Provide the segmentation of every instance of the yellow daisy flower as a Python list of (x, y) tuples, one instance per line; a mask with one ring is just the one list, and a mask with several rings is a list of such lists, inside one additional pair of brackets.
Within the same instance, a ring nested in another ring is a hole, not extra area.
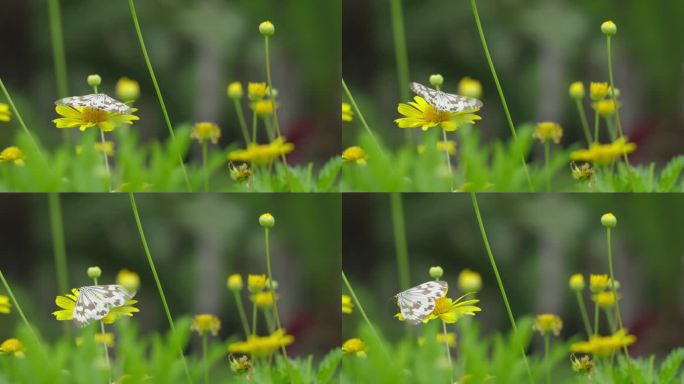
[(606, 82), (590, 82), (590, 96), (592, 100), (596, 101), (600, 100), (604, 98), (608, 95), (610, 88), (609, 84)]
[(217, 336), (219, 331), (221, 327), (221, 321), (215, 316), (211, 314), (199, 314), (194, 317), (191, 327), (191, 331), (194, 331), (201, 335), (203, 335), (208, 332), (211, 332), (213, 336)]
[(341, 106), (342, 117), (342, 121), (346, 122), (350, 122), (353, 121), (353, 113), (351, 104), (343, 102)]
[(0, 313), (5, 314), (9, 314), (11, 311), (11, 305), (10, 301), (8, 297), (4, 295), (0, 295)]
[(620, 295), (613, 291), (605, 291), (592, 295), (592, 300), (599, 305), (600, 308), (606, 309), (611, 307), (615, 305), (616, 301), (620, 299)]
[(533, 134), (533, 137), (543, 143), (548, 141), (552, 141), (556, 144), (559, 144), (561, 139), (563, 135), (563, 131), (562, 127), (558, 124), (554, 122), (547, 122), (538, 123)]
[(354, 311), (353, 310), (354, 305), (353, 305), (351, 297), (348, 295), (343, 294), (341, 298), (342, 304), (342, 313), (346, 314), (350, 314)]
[(461, 124), (474, 124), (474, 122), (482, 118), (473, 112), (478, 112), (479, 109), (469, 111), (457, 112), (440, 111), (435, 107), (431, 105), (420, 96), (415, 96), (413, 102), (399, 104), (397, 109), (400, 114), (404, 116), (395, 120), (399, 128), (420, 128), (425, 131), (430, 128), (438, 126), (446, 131), (455, 131)]
[[(56, 296), (55, 303), (61, 309), (52, 313), (58, 321), (66, 321), (73, 320), (73, 313), (79, 293), (78, 289), (74, 288), (68, 293), (63, 296)], [(108, 324), (114, 323), (120, 316), (133, 316), (133, 313), (138, 313), (140, 310), (134, 306), (138, 302), (135, 300), (127, 300), (123, 307), (111, 307), (108, 314), (102, 319), (103, 323)]]
[(25, 163), (25, 157), (22, 150), (15, 146), (11, 146), (4, 149), (0, 152), (0, 163), (12, 163), (18, 166), (23, 166)]
[(227, 279), (227, 284), (228, 288), (232, 291), (237, 291), (235, 292), (242, 290), (243, 286), (243, 280), (241, 275), (239, 274), (231, 274)]
[(265, 97), (268, 92), (268, 88), (267, 84), (262, 82), (260, 83), (253, 83), (249, 82), (248, 85), (248, 96), (249, 100), (254, 101), (260, 100)]
[(342, 160), (347, 163), (352, 162), (358, 164), (356, 165), (365, 166), (366, 164), (367, 156), (364, 150), (359, 146), (351, 146), (344, 150), (341, 156)]
[(622, 329), (610, 336), (594, 336), (590, 337), (589, 341), (578, 342), (571, 344), (570, 349), (571, 353), (581, 353), (592, 354), (598, 356), (607, 356), (611, 355), (620, 349), (628, 346), (632, 344), (636, 341), (636, 336), (628, 334), (626, 330)]
[(357, 338), (352, 338), (345, 341), (342, 346), (342, 352), (345, 354), (353, 354), (358, 357), (365, 358), (366, 356), (366, 345), (361, 339)]
[(631, 153), (636, 150), (636, 144), (629, 142), (623, 137), (618, 139), (614, 142), (609, 144), (593, 144), (587, 149), (573, 151), (570, 155), (571, 160), (578, 161), (592, 162), (598, 164), (609, 164), (623, 156)]
[(264, 117), (272, 115), (275, 107), (277, 109), (279, 104), (269, 99), (261, 99), (254, 102), (250, 104), (251, 109), (256, 112), (257, 116)]
[(294, 144), (286, 142), (284, 137), (280, 137), (268, 144), (249, 144), (247, 149), (236, 150), (229, 153), (228, 156), (228, 160), (231, 161), (248, 162), (259, 165), (264, 165), (269, 163), (281, 156), (288, 154), (294, 150)]
[[(435, 307), (432, 312), (423, 321), (423, 323), (428, 323), (429, 321), (438, 319), (446, 323), (455, 323), (464, 315), (475, 316), (476, 313), (482, 310), (475, 305), (480, 301), (477, 299), (473, 299), (464, 301), (460, 301), (470, 294), (468, 293), (454, 300), (447, 297), (438, 298), (435, 302)], [(404, 318), (401, 313), (397, 313), (394, 317), (403, 322)]]
[(5, 354), (14, 355), (15, 357), (22, 358), (24, 357), (25, 348), (22, 342), (15, 338), (11, 338), (4, 341), (0, 344), (0, 355)]
[(231, 343), (228, 347), (228, 353), (234, 353), (249, 354), (256, 357), (268, 356), (280, 348), (288, 346), (294, 342), (294, 337), (285, 333), (284, 329), (280, 329), (268, 336), (249, 336), (246, 341)]
[(274, 301), (278, 299), (278, 295), (277, 295), (270, 291), (263, 291), (254, 294), (250, 296), (250, 300), (259, 308), (263, 309), (268, 308), (273, 305)]
[(139, 290), (140, 284), (140, 278), (138, 274), (134, 272), (130, 271), (126, 269), (121, 269), (118, 273), (116, 277), (116, 282), (130, 292), (135, 292)]
[(115, 92), (117, 98), (125, 102), (130, 102), (134, 101), (138, 99), (140, 94), (140, 87), (138, 82), (130, 79), (126, 77), (121, 77), (117, 82)]
[(611, 99), (602, 99), (592, 104), (593, 109), (598, 112), (601, 117), (608, 117), (614, 115), (616, 111), (620, 106), (620, 102), (616, 102)]
[(597, 293), (601, 292), (605, 290), (609, 287), (610, 281), (610, 277), (605, 274), (596, 275), (591, 273), (590, 278), (590, 288), (591, 292)]
[(0, 103), (0, 121), (3, 122), (9, 122), (11, 119), (11, 112), (8, 104), (2, 103)]
[[(101, 333), (94, 333), (94, 339), (97, 344), (103, 344), (110, 348), (115, 347), (115, 337), (113, 333), (106, 332), (104, 335)], [(76, 345), (78, 346), (82, 345), (84, 341), (82, 337), (77, 337), (75, 340)]]
[(268, 280), (267, 276), (263, 274), (257, 275), (253, 275), (249, 274), (248, 277), (248, 290), (251, 292), (257, 292), (262, 291), (266, 287)]
[(196, 140), (201, 143), (211, 140), (212, 144), (217, 144), (219, 139), (221, 135), (221, 129), (215, 123), (207, 122), (199, 122), (194, 125), (191, 134), (191, 138)]
[(92, 127), (97, 127), (106, 132), (113, 131), (117, 125), (124, 124), (133, 124), (134, 121), (139, 120), (139, 117), (132, 114), (138, 110), (132, 107), (131, 114), (122, 114), (110, 112), (103, 110), (90, 107), (71, 107), (63, 105), (56, 105), (55, 111), (63, 117), (52, 120), (57, 128), (73, 128), (78, 127), (82, 131)]
[(227, 95), (232, 99), (238, 100), (242, 98), (243, 96), (243, 90), (242, 85), (240, 82), (236, 81), (230, 83), (227, 88)]
[(548, 313), (537, 315), (533, 326), (533, 329), (539, 332), (543, 336), (552, 332), (555, 336), (559, 336), (561, 330), (563, 326), (563, 322), (561, 318), (554, 314)]

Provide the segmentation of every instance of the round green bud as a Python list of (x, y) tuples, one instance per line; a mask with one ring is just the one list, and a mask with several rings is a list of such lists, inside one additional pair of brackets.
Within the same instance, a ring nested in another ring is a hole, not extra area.
[(273, 216), (269, 213), (263, 213), (259, 218), (259, 223), (262, 227), (269, 228), (273, 227), (275, 224), (275, 220)]
[(89, 267), (87, 270), (87, 274), (89, 278), (94, 279), (98, 278), (100, 277), (102, 272), (100, 268), (96, 266), (92, 266), (94, 267)]
[(87, 77), (87, 81), (88, 85), (92, 87), (96, 87), (100, 85), (102, 81), (101, 77), (97, 74), (92, 74)]
[(615, 35), (617, 32), (617, 28), (616, 24), (612, 21), (609, 20), (602, 23), (601, 28), (602, 33), (606, 35)]
[(615, 216), (611, 213), (607, 213), (601, 216), (601, 224), (605, 227), (615, 227), (617, 223), (617, 220)]
[(263, 21), (259, 26), (259, 31), (262, 35), (266, 36), (270, 36), (275, 34), (275, 28), (273, 24), (269, 21)]
[(442, 85), (444, 81), (444, 79), (442, 75), (440, 74), (432, 74), (431, 76), (430, 74), (429, 80), (430, 84), (434, 87), (438, 87)]
[(443, 275), (443, 268), (439, 266), (434, 266), (429, 269), (429, 274), (432, 278), (437, 279), (441, 278)]

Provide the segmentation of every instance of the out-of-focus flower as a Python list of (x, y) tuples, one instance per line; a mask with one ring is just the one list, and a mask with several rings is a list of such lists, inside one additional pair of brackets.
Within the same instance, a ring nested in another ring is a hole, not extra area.
[(268, 356), (279, 348), (288, 346), (294, 342), (294, 337), (285, 333), (284, 329), (279, 329), (272, 334), (264, 337), (258, 336), (249, 336), (246, 341), (231, 343), (228, 347), (228, 353), (236, 353), (249, 354), (256, 357)]
[(25, 348), (22, 342), (15, 338), (7, 339), (0, 344), (0, 354), (14, 355), (15, 357), (22, 358), (24, 357)]
[(237, 100), (241, 99), (243, 96), (243, 88), (241, 83), (236, 81), (237, 82), (232, 82), (228, 85), (227, 90), (227, 94), (229, 98)]
[(135, 292), (139, 290), (140, 284), (140, 278), (138, 274), (134, 272), (130, 271), (126, 269), (123, 269), (118, 272), (116, 279), (117, 284), (123, 286), (126, 290), (130, 292)]
[(569, 284), (570, 288), (574, 291), (580, 292), (584, 290), (585, 286), (586, 286), (584, 278), (582, 274), (577, 273), (572, 275), (569, 280)]
[(0, 152), (0, 163), (11, 163), (18, 166), (22, 166), (26, 163), (24, 161), (26, 158), (21, 149), (15, 146), (11, 146), (4, 149)]
[(248, 277), (248, 290), (254, 293), (262, 291), (266, 287), (268, 280), (267, 276), (263, 274), (257, 275), (253, 275), (249, 274)]
[(5, 122), (9, 122), (11, 119), (11, 112), (8, 104), (2, 103), (0, 103), (0, 121)]
[(115, 93), (118, 99), (122, 100), (124, 102), (132, 102), (138, 99), (140, 94), (140, 87), (138, 82), (134, 80), (130, 79), (126, 77), (122, 77), (117, 81)]
[(461, 291), (467, 293), (480, 291), (482, 287), (482, 281), (481, 276), (479, 273), (466, 268), (462, 270), (459, 274), (458, 279), (458, 286)]
[(364, 150), (359, 146), (351, 146), (344, 150), (341, 156), (343, 162), (350, 163), (356, 163), (357, 165), (364, 166), (367, 164), (367, 156)]
[(352, 107), (349, 103), (343, 102), (341, 105), (342, 117), (342, 121), (349, 122), (353, 121), (353, 114)]
[[(445, 151), (450, 155), (455, 155), (457, 151), (456, 148), (456, 144), (453, 140), (448, 140), (446, 145), (444, 141), (440, 141), (436, 142), (436, 148), (438, 151), (445, 152)], [(426, 148), (424, 144), (422, 144), (417, 147), (417, 151), (419, 155), (424, 153)]]
[(633, 152), (636, 148), (636, 144), (629, 142), (628, 143), (624, 137), (618, 138), (615, 142), (608, 144), (592, 144), (589, 149), (573, 151), (570, 155), (571, 160), (578, 161), (592, 162), (598, 164), (609, 164), (623, 156)]
[(254, 294), (250, 296), (250, 300), (259, 308), (263, 309), (271, 307), (273, 305), (274, 301), (278, 299), (278, 296), (274, 293), (270, 291), (263, 291)]
[(353, 305), (351, 297), (348, 295), (343, 294), (341, 297), (342, 307), (342, 313), (347, 314), (351, 314), (353, 311)]
[(0, 313), (4, 314), (8, 314), (11, 312), (11, 308), (12, 306), (8, 297), (4, 295), (0, 295)]
[(361, 339), (357, 338), (352, 338), (345, 341), (342, 346), (342, 352), (345, 354), (352, 354), (362, 358), (366, 358), (366, 345)]
[(228, 155), (228, 160), (230, 161), (249, 162), (258, 165), (264, 165), (269, 163), (280, 156), (288, 154), (294, 150), (294, 144), (286, 142), (284, 137), (280, 137), (268, 144), (262, 145), (252, 143), (248, 145), (247, 149), (231, 151)]
[(253, 83), (249, 82), (248, 85), (248, 96), (249, 100), (254, 101), (260, 100), (266, 96), (268, 89), (267, 84), (263, 82), (257, 83)]
[(468, 77), (464, 77), (459, 81), (458, 88), (458, 94), (468, 97), (479, 99), (482, 94), (482, 87), (481, 82), (475, 79)]
[(221, 321), (215, 316), (211, 314), (199, 314), (194, 317), (191, 327), (191, 330), (196, 332), (202, 336), (210, 331), (213, 336), (217, 336), (219, 331), (221, 327)]
[(534, 330), (538, 331), (544, 336), (551, 333), (558, 337), (563, 326), (563, 322), (561, 318), (554, 314), (547, 313), (538, 315), (537, 315), (533, 326)]
[(213, 144), (217, 144), (219, 139), (221, 135), (221, 129), (215, 123), (207, 122), (199, 122), (194, 125), (192, 130), (191, 137), (201, 143), (209, 141)]
[[(110, 348), (115, 347), (115, 337), (113, 333), (106, 332), (104, 335), (98, 332), (94, 334), (94, 339), (97, 344), (103, 344)], [(77, 346), (81, 346), (84, 341), (82, 337), (78, 337), (74, 340)]]
[(541, 122), (537, 124), (534, 132), (533, 137), (544, 143), (548, 141), (552, 141), (556, 144), (559, 144), (561, 139), (563, 135), (563, 131), (562, 127), (558, 124), (554, 122), (550, 122)]
[(592, 354), (596, 356), (607, 356), (611, 355), (618, 350), (633, 344), (636, 340), (636, 336), (628, 334), (626, 330), (620, 328), (617, 332), (610, 336), (594, 336), (590, 337), (589, 341), (584, 341), (571, 344), (570, 351), (574, 353), (581, 353)]

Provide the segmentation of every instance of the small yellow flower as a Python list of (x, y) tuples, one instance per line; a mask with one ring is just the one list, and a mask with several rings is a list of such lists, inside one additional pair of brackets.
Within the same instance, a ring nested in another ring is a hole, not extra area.
[(268, 144), (263, 145), (250, 143), (247, 148), (248, 149), (231, 151), (228, 155), (228, 160), (230, 161), (249, 162), (258, 165), (264, 165), (269, 163), (281, 156), (289, 153), (294, 150), (294, 144), (286, 142), (284, 137), (280, 137)]
[(592, 162), (596, 164), (610, 164), (624, 155), (634, 152), (636, 149), (636, 144), (629, 142), (628, 143), (624, 137), (618, 139), (614, 142), (609, 144), (592, 144), (589, 149), (573, 151), (570, 155), (571, 160), (578, 161)]
[(480, 291), (482, 286), (482, 282), (481, 275), (477, 272), (473, 271), (469, 269), (464, 269), (459, 273), (458, 280), (458, 286), (461, 291), (467, 293)]
[(593, 336), (587, 341), (579, 342), (571, 344), (570, 351), (574, 353), (581, 353), (592, 354), (596, 356), (607, 356), (611, 355), (620, 349), (628, 346), (632, 344), (636, 341), (636, 336), (628, 334), (626, 330), (620, 328), (617, 332), (610, 336)]
[(0, 121), (3, 122), (9, 122), (11, 119), (11, 112), (8, 104), (2, 103), (0, 103)]
[(196, 332), (201, 335), (210, 332), (213, 336), (217, 336), (219, 331), (221, 327), (221, 323), (219, 319), (215, 316), (211, 314), (199, 314), (194, 317), (191, 327), (191, 330)]
[(574, 161), (571, 164), (571, 169), (572, 175), (575, 180), (584, 181), (591, 180), (594, 175), (594, 171), (589, 163), (585, 163), (578, 167)]
[(563, 134), (563, 129), (559, 124), (552, 122), (547, 122), (538, 123), (533, 134), (533, 137), (544, 143), (552, 140), (555, 144), (559, 144)]
[(571, 276), (569, 280), (569, 285), (572, 290), (578, 292), (583, 291), (586, 285), (585, 283), (584, 276), (581, 274), (577, 273), (572, 275)]
[(242, 98), (244, 93), (243, 88), (241, 83), (237, 81), (230, 83), (227, 88), (227, 94), (229, 98), (238, 100)]
[(468, 77), (464, 77), (459, 81), (458, 88), (458, 94), (468, 97), (479, 99), (482, 94), (482, 87), (481, 82), (475, 79)]
[(604, 98), (608, 95), (610, 88), (609, 84), (606, 82), (590, 82), (590, 96), (592, 100), (596, 101), (600, 100)]
[(361, 166), (365, 166), (367, 163), (367, 156), (364, 150), (359, 146), (351, 146), (344, 150), (341, 156), (343, 161), (348, 163), (353, 162)]
[(18, 166), (23, 166), (25, 163), (25, 157), (22, 150), (15, 146), (11, 146), (4, 149), (0, 152), (0, 163), (12, 163)]
[(135, 292), (139, 290), (140, 284), (140, 278), (138, 274), (134, 272), (130, 271), (126, 269), (123, 269), (118, 272), (116, 279), (117, 284), (123, 286), (126, 290), (130, 292)]
[[(103, 153), (103, 152), (107, 154), (107, 156), (113, 156), (115, 150), (115, 146), (114, 142), (110, 141), (105, 141), (105, 143), (99, 142), (95, 142), (93, 146), (96, 152)], [(83, 150), (83, 145), (78, 145), (74, 148), (77, 155), (82, 154)]]
[(346, 314), (350, 314), (354, 311), (353, 310), (354, 305), (353, 305), (351, 297), (348, 295), (343, 294), (341, 297), (342, 307), (342, 313)]
[(573, 371), (583, 374), (590, 374), (593, 369), (594, 364), (590, 356), (585, 355), (580, 358), (578, 358), (573, 355), (571, 357), (571, 362)]
[(140, 87), (138, 82), (134, 80), (130, 79), (126, 77), (122, 77), (117, 81), (115, 93), (118, 99), (122, 100), (124, 102), (132, 102), (138, 99), (140, 94)]
[(249, 372), (252, 368), (252, 364), (250, 360), (247, 356), (243, 356), (236, 358), (230, 354), (229, 360), (231, 371), (238, 374), (245, 374)]
[(249, 354), (255, 357), (261, 357), (270, 355), (279, 348), (288, 346), (294, 342), (294, 337), (285, 333), (284, 329), (279, 329), (272, 334), (264, 337), (258, 336), (249, 336), (247, 341), (231, 343), (228, 347), (228, 353), (234, 353)]
[(233, 291), (238, 292), (236, 291), (241, 291), (243, 287), (243, 280), (241, 275), (239, 274), (232, 274), (228, 277), (227, 281), (227, 285), (230, 290)]
[[(449, 347), (452, 348), (456, 346), (456, 336), (453, 332), (448, 332), (446, 337), (443, 333), (439, 333), (436, 335), (436, 339), (439, 344), (448, 344)], [(418, 343), (420, 346), (424, 345), (425, 340), (426, 339), (422, 336), (418, 338)]]
[(25, 348), (22, 342), (15, 338), (11, 338), (6, 340), (0, 344), (0, 354), (5, 354), (14, 355), (15, 357), (22, 358), (24, 357)]
[(254, 294), (250, 296), (250, 300), (259, 308), (263, 309), (271, 307), (273, 305), (274, 301), (278, 299), (278, 295), (277, 295), (270, 291), (263, 291)]
[(257, 275), (253, 275), (249, 274), (248, 277), (248, 290), (254, 293), (258, 292), (263, 291), (267, 284), (268, 280), (265, 274)]
[(217, 144), (219, 139), (221, 135), (221, 131), (219, 127), (215, 123), (207, 122), (199, 122), (194, 125), (191, 134), (191, 138), (196, 140), (202, 144), (210, 140), (213, 144)]
[[(77, 299), (79, 294), (79, 290), (74, 288), (71, 292), (63, 296), (56, 296), (55, 303), (61, 309), (52, 313), (58, 321), (66, 321), (73, 320), (73, 314)], [(131, 317), (135, 313), (141, 311), (134, 305), (138, 302), (135, 300), (127, 300), (123, 307), (110, 307), (109, 312), (102, 320), (103, 323), (108, 324), (114, 323), (120, 316), (127, 316)]]
[[(446, 145), (443, 141), (438, 141), (436, 144), (436, 149), (439, 151), (444, 152), (446, 151), (450, 155), (455, 155), (457, 151), (456, 148), (456, 144), (453, 140), (448, 140)], [(424, 144), (422, 144), (417, 147), (417, 151), (419, 155), (424, 153), (426, 148)]]
[(424, 132), (430, 128), (438, 126), (446, 131), (455, 131), (460, 125), (467, 124), (474, 124), (474, 122), (482, 118), (474, 113), (480, 109), (458, 112), (441, 111), (429, 104), (421, 96), (415, 96), (413, 102), (405, 103), (400, 103), (397, 110), (401, 115), (406, 116), (396, 119), (395, 122), (399, 128), (421, 128)]
[(576, 81), (571, 84), (569, 88), (569, 92), (570, 96), (574, 99), (580, 100), (584, 98), (586, 94), (585, 88), (583, 83), (580, 81)]
[(253, 83), (249, 82), (248, 85), (248, 97), (250, 101), (256, 101), (262, 99), (266, 96), (268, 89), (267, 84), (262, 82), (260, 83)]
[(606, 309), (612, 307), (620, 297), (613, 291), (602, 291), (592, 296), (592, 300), (598, 304), (601, 308)]
[(97, 127), (106, 132), (113, 131), (117, 125), (123, 124), (127, 124), (131, 125), (135, 121), (139, 120), (139, 116), (132, 114), (138, 110), (132, 107), (131, 114), (121, 114), (90, 107), (71, 107), (63, 105), (57, 105), (55, 109), (58, 114), (63, 116), (52, 121), (59, 128), (73, 128), (78, 127), (82, 131), (92, 127)]
[[(94, 334), (94, 339), (97, 344), (103, 344), (110, 348), (115, 347), (115, 337), (113, 333), (106, 332), (103, 337), (103, 334), (98, 332), (99, 333)], [(84, 341), (82, 337), (78, 337), (74, 340), (77, 346), (81, 346)]]
[(601, 117), (608, 117), (614, 115), (616, 111), (620, 106), (620, 104), (615, 102), (611, 99), (602, 99), (592, 104), (593, 108), (598, 112)]
[(279, 104), (269, 99), (262, 99), (256, 101), (251, 104), (251, 108), (256, 112), (257, 116), (264, 117), (272, 115), (275, 107), (277, 109)]
[(342, 117), (342, 121), (346, 122), (350, 122), (353, 121), (353, 117), (354, 113), (353, 113), (351, 104), (344, 102), (341, 105)]
[(563, 322), (561, 318), (556, 315), (546, 313), (548, 314), (541, 314), (536, 316), (535, 322), (533, 326), (533, 329), (541, 333), (543, 336), (552, 332), (555, 336), (559, 336), (561, 330), (563, 326)]
[(229, 171), (231, 179), (238, 182), (248, 182), (252, 175), (252, 172), (248, 165), (244, 163), (236, 166), (229, 162)]
[[(427, 323), (432, 320), (439, 319), (446, 323), (455, 323), (464, 315), (476, 316), (474, 315), (482, 309), (475, 305), (480, 301), (476, 299), (461, 301), (464, 298), (469, 294), (467, 294), (460, 297), (455, 300), (445, 297), (438, 298), (435, 302), (435, 307), (430, 315), (427, 316), (423, 321), (423, 323)], [(404, 319), (400, 312), (394, 316), (402, 322)]]
[(345, 341), (342, 346), (342, 352), (345, 354), (353, 354), (358, 357), (365, 358), (366, 356), (366, 345), (361, 339), (357, 338), (352, 338)]
[(0, 313), (4, 314), (8, 314), (11, 312), (11, 308), (12, 306), (8, 297), (4, 295), (0, 295)]
[(597, 275), (591, 274), (590, 277), (590, 290), (594, 293), (598, 293), (606, 290), (610, 283), (610, 279), (608, 275), (604, 274)]

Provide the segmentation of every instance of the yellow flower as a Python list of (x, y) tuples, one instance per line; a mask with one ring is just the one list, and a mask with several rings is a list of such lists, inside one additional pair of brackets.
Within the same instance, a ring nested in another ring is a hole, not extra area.
[(0, 295), (0, 313), (7, 314), (11, 313), (11, 305), (10, 301), (8, 297), (4, 295)]
[(609, 164), (622, 156), (633, 152), (636, 148), (636, 144), (627, 142), (625, 138), (618, 138), (615, 142), (608, 144), (592, 144), (589, 149), (573, 151), (570, 155), (571, 160), (576, 161), (581, 161), (592, 162), (598, 164)]
[(352, 106), (348, 103), (343, 102), (341, 105), (342, 117), (342, 121), (349, 122), (353, 121), (353, 115)]
[(227, 281), (227, 285), (230, 290), (234, 291), (238, 291), (242, 290), (243, 286), (243, 280), (241, 275), (239, 274), (233, 274), (228, 277)]
[[(454, 333), (450, 332), (448, 332), (446, 337), (443, 333), (437, 333), (436, 338), (437, 342), (441, 344), (448, 344), (448, 346), (452, 348), (456, 346), (456, 337)], [(425, 340), (426, 339), (422, 336), (418, 338), (418, 343), (420, 346), (424, 345)]]
[(351, 146), (344, 150), (341, 156), (344, 163), (345, 162), (353, 162), (360, 166), (364, 166), (367, 164), (366, 159), (367, 161), (367, 156), (365, 152), (361, 147), (357, 146)]
[[(460, 301), (469, 294), (465, 294), (455, 300), (445, 297), (438, 298), (435, 302), (435, 307), (430, 315), (427, 316), (423, 321), (423, 323), (427, 323), (432, 320), (439, 319), (446, 323), (455, 323), (464, 315), (475, 316), (475, 312), (481, 311), (481, 309), (475, 305), (480, 300), (475, 299)], [(394, 316), (402, 322), (404, 319), (400, 312)]]
[[(601, 117), (608, 117), (613, 115), (620, 106), (620, 104), (615, 102), (611, 99), (602, 99), (592, 104), (593, 108), (598, 112)], [(617, 109), (616, 107), (617, 104)]]
[(572, 290), (575, 291), (583, 291), (585, 287), (585, 281), (583, 275), (578, 273), (579, 274), (574, 274), (570, 277), (569, 281), (569, 285)]
[(455, 112), (441, 111), (429, 104), (421, 96), (415, 96), (414, 102), (404, 103), (399, 103), (397, 111), (405, 117), (396, 119), (395, 122), (399, 128), (415, 128), (419, 127), (425, 131), (430, 128), (438, 126), (446, 131), (453, 131), (463, 124), (472, 124), (476, 121), (482, 118), (472, 112), (478, 112), (478, 109), (460, 112)]
[(479, 99), (482, 94), (482, 86), (480, 81), (473, 79), (469, 77), (464, 77), (459, 81), (458, 88), (458, 94), (468, 97)]
[[(103, 335), (103, 334), (98, 332), (94, 334), (94, 338), (95, 342), (99, 344), (103, 344), (110, 348), (115, 346), (115, 338), (114, 334), (107, 332)], [(82, 345), (84, 341), (82, 337), (77, 337), (75, 340), (76, 345), (78, 346)]]
[(130, 79), (126, 77), (122, 77), (117, 81), (115, 93), (117, 98), (125, 102), (130, 102), (134, 101), (138, 99), (140, 94), (140, 87), (138, 82), (134, 80)]
[(345, 341), (342, 346), (342, 352), (345, 354), (353, 354), (359, 357), (366, 358), (366, 348), (365, 344), (361, 339), (357, 338), (352, 338)]
[(459, 273), (458, 280), (458, 286), (461, 291), (467, 293), (473, 292), (477, 292), (481, 290), (482, 284), (481, 276), (479, 273), (466, 268)]
[(280, 137), (268, 144), (262, 145), (252, 143), (248, 145), (247, 149), (231, 151), (228, 155), (228, 160), (231, 161), (250, 162), (254, 164), (261, 165), (267, 164), (282, 155), (286, 155), (294, 150), (294, 144), (286, 142), (284, 137)]
[(269, 116), (273, 114), (274, 106), (278, 109), (278, 104), (273, 101), (269, 99), (262, 99), (256, 101), (251, 104), (251, 107), (256, 113), (259, 117), (264, 117)]
[[(105, 141), (105, 143), (99, 142), (95, 142), (93, 146), (96, 152), (105, 153), (109, 156), (113, 155), (115, 151), (115, 146), (114, 142), (110, 141)], [(76, 154), (79, 155), (84, 151), (82, 145), (76, 145), (75, 150)]]
[(0, 163), (12, 163), (18, 166), (23, 166), (24, 164), (25, 157), (22, 150), (15, 146), (11, 146), (4, 149), (0, 152)]
[(9, 122), (11, 119), (11, 112), (8, 104), (2, 103), (0, 103), (0, 121), (5, 122)]
[(578, 167), (573, 160), (571, 163), (571, 169), (572, 175), (575, 180), (584, 181), (589, 180), (593, 177), (594, 173), (593, 169), (589, 163), (585, 163)]
[(22, 342), (15, 338), (11, 338), (6, 340), (0, 344), (0, 354), (10, 354), (16, 356), (14, 357), (23, 358), (24, 356), (25, 348)]
[(134, 272), (130, 271), (126, 269), (123, 269), (118, 272), (116, 279), (116, 282), (130, 292), (135, 292), (139, 290), (140, 284), (140, 278), (138, 274)]
[(610, 279), (608, 275), (604, 274), (598, 275), (590, 274), (590, 288), (591, 292), (598, 293), (603, 291), (607, 289), (610, 283)]
[(574, 353), (580, 353), (593, 354), (597, 356), (608, 356), (620, 349), (628, 346), (632, 344), (636, 341), (636, 337), (627, 333), (625, 329), (621, 329), (610, 336), (593, 336), (587, 341), (579, 342), (571, 344), (570, 351)]
[(249, 180), (252, 175), (252, 171), (247, 164), (241, 164), (235, 167), (231, 162), (229, 165), (229, 171), (231, 179), (238, 182), (245, 182)]
[(610, 88), (609, 84), (606, 82), (596, 83), (598, 82), (590, 82), (590, 96), (592, 100), (596, 101), (600, 100), (604, 98), (608, 95)]
[(219, 139), (221, 135), (221, 131), (219, 127), (215, 123), (207, 122), (199, 122), (194, 125), (192, 130), (191, 137), (192, 139), (196, 139), (198, 142), (203, 143), (210, 140), (213, 144), (217, 144)]
[(586, 93), (584, 85), (581, 81), (576, 81), (571, 84), (569, 88), (569, 93), (572, 98), (575, 99), (579, 100), (584, 98)]
[(592, 300), (597, 303), (601, 308), (606, 309), (612, 307), (620, 297), (613, 291), (603, 291), (591, 296)]
[(353, 305), (351, 297), (348, 295), (343, 294), (341, 297), (342, 307), (342, 313), (346, 314), (350, 314), (354, 311), (353, 310), (354, 305)]
[(262, 309), (267, 308), (273, 305), (274, 301), (278, 299), (278, 295), (277, 295), (270, 291), (263, 291), (254, 294), (250, 296), (250, 299), (257, 307)]
[(217, 336), (219, 331), (221, 327), (221, 323), (219, 319), (215, 316), (210, 314), (199, 314), (194, 317), (191, 327), (191, 330), (197, 332), (198, 334), (203, 335), (208, 332), (211, 332), (213, 336)]
[(243, 96), (243, 90), (242, 85), (241, 83), (236, 81), (229, 84), (227, 88), (227, 92), (228, 96), (232, 99), (241, 99)]
[(583, 374), (588, 374), (592, 371), (594, 364), (590, 357), (585, 355), (580, 358), (578, 358), (573, 355), (571, 357), (571, 362), (573, 371)]
[(248, 85), (248, 98), (252, 101), (256, 101), (262, 99), (267, 94), (268, 88), (267, 84), (262, 82), (263, 83), (253, 83), (249, 82)]
[(263, 291), (267, 284), (268, 280), (265, 274), (257, 275), (253, 275), (249, 274), (248, 277), (248, 288), (250, 292), (258, 292)]
[[(73, 314), (77, 299), (79, 294), (79, 290), (74, 288), (68, 293), (63, 296), (56, 296), (55, 304), (62, 309), (51, 313), (59, 321), (64, 321), (73, 320)], [(103, 323), (108, 324), (114, 323), (120, 316), (127, 316), (131, 317), (135, 313), (139, 312), (140, 310), (134, 306), (138, 302), (135, 300), (127, 300), (123, 306), (117, 307), (110, 307), (109, 312), (102, 320)]]
[[(449, 155), (455, 155), (456, 153), (456, 144), (453, 140), (448, 140), (446, 145), (443, 141), (438, 141), (436, 144), (436, 149), (439, 151), (444, 152), (446, 148), (446, 150)], [(419, 155), (424, 153), (426, 148), (424, 144), (422, 144), (417, 147), (417, 151)]]
[(556, 123), (547, 121), (538, 123), (532, 136), (537, 139), (543, 143), (553, 140), (554, 144), (559, 144), (561, 138), (563, 134), (563, 131), (560, 125)]
[(92, 127), (97, 127), (106, 132), (113, 131), (116, 126), (120, 124), (133, 124), (133, 121), (139, 120), (139, 117), (132, 114), (138, 110), (132, 107), (131, 114), (120, 114), (90, 107), (71, 107), (63, 105), (57, 105), (55, 109), (57, 113), (63, 117), (52, 120), (57, 128), (73, 128), (78, 127), (82, 131)]
[(243, 356), (236, 358), (230, 355), (229, 360), (231, 371), (238, 374), (242, 374), (247, 373), (251, 370), (252, 366), (251, 362), (247, 356)]
[(535, 322), (532, 328), (544, 335), (548, 334), (552, 332), (555, 336), (559, 336), (561, 330), (563, 326), (563, 322), (561, 318), (554, 314), (541, 314), (536, 316)]
[(268, 356), (281, 347), (286, 347), (294, 342), (294, 337), (285, 333), (284, 329), (279, 329), (272, 334), (264, 337), (258, 336), (249, 336), (247, 341), (231, 343), (228, 347), (228, 353), (235, 353), (250, 354), (256, 357)]

